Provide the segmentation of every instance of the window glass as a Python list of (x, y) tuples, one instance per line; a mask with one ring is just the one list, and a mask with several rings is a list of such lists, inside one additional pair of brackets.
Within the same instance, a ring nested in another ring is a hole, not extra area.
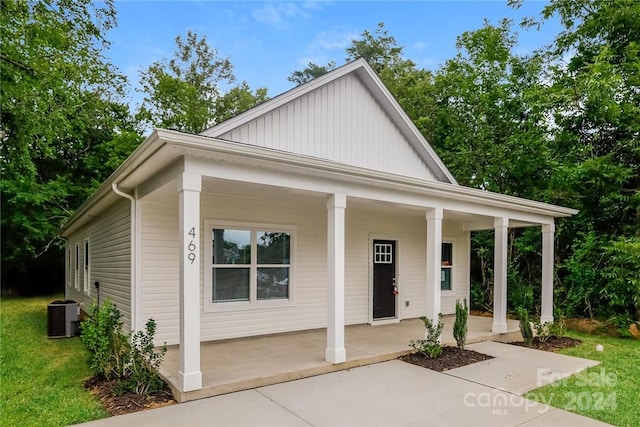
[(452, 244), (450, 243), (442, 243), (442, 256), (441, 258), (442, 262), (442, 266), (452, 266)]
[(249, 230), (233, 230), (213, 229), (213, 264), (251, 264), (251, 234)]
[(213, 302), (232, 301), (249, 301), (250, 268), (243, 268), (217, 268), (213, 267)]
[(453, 258), (452, 243), (442, 243), (441, 268), (441, 290), (446, 291), (450, 291), (452, 288), (451, 278), (452, 276), (452, 262)]
[(271, 232), (257, 231), (257, 260), (258, 264), (290, 264), (290, 233), (284, 232)]
[(258, 300), (275, 299), (285, 299), (289, 298), (289, 267), (259, 267), (257, 270), (257, 296)]

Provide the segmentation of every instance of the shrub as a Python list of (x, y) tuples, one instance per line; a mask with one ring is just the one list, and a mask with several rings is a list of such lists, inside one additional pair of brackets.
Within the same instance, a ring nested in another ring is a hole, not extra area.
[(146, 323), (145, 330), (126, 335), (122, 333), (123, 320), (121, 314), (108, 298), (102, 305), (92, 304), (88, 319), (82, 322), (82, 340), (90, 354), (90, 366), (96, 376), (109, 380), (117, 380), (115, 389), (118, 394), (128, 391), (138, 394), (146, 394), (160, 391), (165, 386), (157, 373), (166, 352), (166, 345), (156, 352), (153, 343), (156, 327), (155, 321), (151, 319)]
[(558, 309), (555, 314), (555, 320), (550, 326), (550, 333), (554, 336), (560, 338), (565, 336), (567, 328), (564, 315), (562, 311)]
[(444, 325), (441, 320), (443, 315), (440, 313), (438, 317), (438, 323), (434, 324), (431, 320), (426, 317), (419, 318), (424, 322), (426, 331), (425, 332), (425, 339), (415, 340), (411, 340), (409, 344), (415, 350), (428, 358), (439, 358), (442, 354), (442, 347), (440, 341), (440, 336)]
[(612, 327), (615, 331), (618, 336), (624, 338), (628, 338), (632, 336), (629, 328), (633, 320), (628, 314), (618, 314), (610, 317), (606, 322), (607, 326)]
[(156, 352), (153, 342), (153, 338), (155, 334), (156, 324), (153, 319), (149, 319), (145, 326), (145, 330), (135, 332), (131, 335), (130, 344), (130, 354), (128, 368), (128, 374), (126, 378), (123, 382), (123, 389), (138, 394), (145, 394), (158, 392), (162, 390), (164, 383), (157, 373), (159, 369), (166, 352), (166, 345), (163, 345), (160, 351)]
[(533, 332), (532, 330), (528, 312), (526, 309), (521, 307), (517, 310), (519, 318), (519, 325), (522, 336), (524, 341), (527, 346), (530, 346), (533, 340)]
[(542, 323), (539, 319), (533, 322), (535, 331), (537, 337), (540, 342), (545, 342), (554, 335), (552, 333), (552, 328), (553, 322), (546, 322)]
[(89, 311), (89, 317), (82, 324), (82, 333), (81, 340), (89, 351), (90, 355), (90, 367), (95, 375), (108, 380), (125, 376), (129, 349), (128, 341), (121, 331), (123, 325), (122, 316), (118, 309), (107, 299), (102, 305), (92, 304)]
[(462, 304), (458, 299), (456, 302), (455, 315), (456, 315), (453, 327), (453, 334), (457, 344), (458, 348), (464, 349), (466, 343), (468, 331), (468, 306), (467, 301), (468, 300), (464, 299)]

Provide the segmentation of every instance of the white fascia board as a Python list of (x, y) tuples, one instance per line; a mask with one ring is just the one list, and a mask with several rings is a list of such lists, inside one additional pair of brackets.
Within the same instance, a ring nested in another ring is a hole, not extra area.
[(199, 151), (200, 156), (214, 158), (219, 154), (231, 155), (254, 160), (264, 167), (272, 167), (282, 170), (283, 166), (292, 171), (297, 171), (302, 174), (313, 175), (335, 180), (366, 184), (377, 187), (421, 194), (450, 200), (451, 210), (457, 205), (465, 211), (469, 211), (469, 203), (480, 206), (487, 206), (514, 211), (519, 211), (551, 217), (565, 217), (575, 215), (577, 210), (549, 204), (452, 184), (407, 177), (338, 163), (312, 157), (299, 155), (272, 149), (268, 149), (197, 135), (185, 134), (173, 131), (157, 130), (159, 137), (176, 148)]

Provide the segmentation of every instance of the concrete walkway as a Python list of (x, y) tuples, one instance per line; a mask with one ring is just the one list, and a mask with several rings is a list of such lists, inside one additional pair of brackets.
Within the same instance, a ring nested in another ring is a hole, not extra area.
[(441, 373), (436, 372), (396, 360), (274, 385), (219, 396), (137, 413), (95, 421), (85, 425), (94, 426), (333, 426), (476, 426), (490, 425), (513, 426), (597, 426), (606, 424), (522, 398), (520, 394), (545, 383), (554, 376), (567, 375), (597, 364), (597, 362), (492, 342), (484, 342), (470, 345), (470, 349), (493, 355), (494, 359)]

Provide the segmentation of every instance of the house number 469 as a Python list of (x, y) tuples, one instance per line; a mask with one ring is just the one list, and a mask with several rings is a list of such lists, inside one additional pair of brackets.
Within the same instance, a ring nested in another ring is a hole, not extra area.
[(195, 229), (193, 226), (187, 234), (192, 237), (192, 238), (187, 245), (187, 258), (190, 262), (192, 264), (195, 262), (196, 258), (196, 251), (197, 247), (195, 243), (194, 242), (195, 237), (196, 239), (196, 234)]

